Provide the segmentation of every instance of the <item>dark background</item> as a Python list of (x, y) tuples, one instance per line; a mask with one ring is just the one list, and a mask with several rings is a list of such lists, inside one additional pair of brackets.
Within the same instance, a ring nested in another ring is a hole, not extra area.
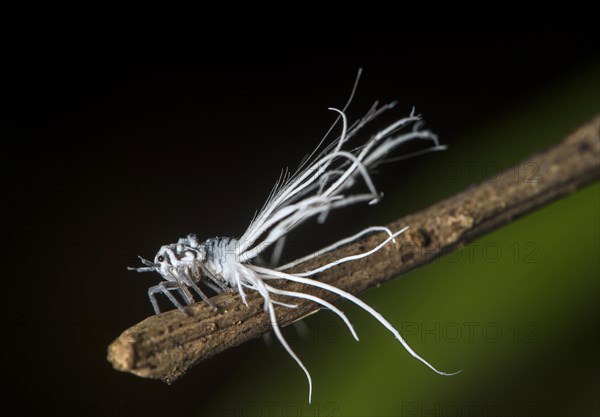
[[(413, 104), (446, 145), (469, 148), (469, 140), (461, 141), (461, 133), (474, 126), (478, 128), (577, 72), (597, 63), (598, 53), (595, 25), (588, 13), (558, 10), (550, 14), (519, 9), (474, 10), (465, 6), (368, 10), (356, 7), (311, 7), (276, 11), (240, 10), (233, 6), (227, 11), (138, 12), (62, 10), (6, 13), (2, 18), (2, 143), (1, 157), (4, 221), (4, 318), (7, 331), (2, 374), (8, 385), (4, 405), (26, 415), (200, 415), (208, 400), (230, 389), (230, 399), (239, 395), (226, 381), (245, 377), (244, 362), (271, 354), (257, 340), (197, 367), (190, 375), (171, 387), (115, 372), (105, 359), (107, 345), (125, 328), (152, 313), (145, 291), (159, 276), (130, 274), (124, 267), (137, 264), (137, 254), (151, 258), (160, 246), (194, 231), (202, 238), (220, 235), (240, 236), (284, 166), (295, 167), (304, 154), (313, 148), (335, 117), (326, 107), (344, 105), (359, 67), (365, 71), (349, 115), (359, 118), (375, 100), (400, 102), (391, 118), (408, 114)], [(289, 257), (375, 223), (382, 223), (442, 198), (467, 185), (460, 183), (432, 192), (413, 186), (414, 198), (405, 198), (396, 211), (382, 216), (361, 208), (334, 217), (326, 230), (299, 237)], [(375, 179), (387, 195), (403, 196), (405, 183), (417, 181), (419, 160), (390, 167)], [(279, 352), (274, 364), (285, 363), (282, 379), (301, 379)], [(304, 381), (299, 380), (294, 402), (305, 402)], [(506, 160), (507, 164), (539, 148), (521, 142), (524, 153)], [(249, 376), (259, 389), (266, 376), (260, 373)], [(428, 162), (444, 163), (444, 156), (436, 153)], [(242, 415), (245, 410), (227, 409), (233, 415)]]

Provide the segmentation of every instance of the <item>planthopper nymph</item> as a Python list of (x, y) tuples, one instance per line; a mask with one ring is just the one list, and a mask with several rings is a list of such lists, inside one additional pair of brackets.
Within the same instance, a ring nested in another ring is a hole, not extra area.
[[(256, 291), (262, 296), (264, 309), (269, 315), (273, 331), (280, 342), (305, 373), (309, 384), (309, 403), (312, 397), (312, 380), (308, 370), (286, 341), (279, 328), (275, 305), (294, 309), (294, 299), (306, 299), (332, 311), (344, 322), (355, 339), (359, 339), (346, 315), (334, 305), (318, 297), (306, 293), (284, 290), (276, 286), (275, 281), (286, 280), (320, 288), (338, 295), (362, 308), (388, 329), (410, 354), (437, 373), (443, 375), (453, 375), (437, 369), (414, 351), (391, 323), (371, 307), (352, 294), (313, 278), (319, 273), (340, 264), (369, 256), (391, 242), (410, 226), (394, 231), (386, 227), (374, 226), (333, 244), (317, 253), (329, 252), (371, 233), (382, 233), (381, 243), (370, 250), (333, 261), (316, 269), (295, 273), (288, 272), (291, 268), (315, 256), (311, 254), (285, 265), (277, 265), (287, 235), (306, 220), (316, 217), (321, 223), (332, 210), (360, 203), (376, 204), (383, 195), (376, 190), (369, 171), (388, 160), (391, 153), (409, 141), (420, 141), (426, 146), (417, 154), (445, 149), (431, 131), (422, 129), (421, 117), (413, 112), (408, 116), (397, 120), (360, 143), (361, 129), (384, 112), (393, 109), (395, 102), (379, 107), (376, 102), (363, 117), (352, 123), (348, 123), (345, 112), (356, 90), (356, 82), (350, 98), (342, 110), (331, 108), (338, 115), (328, 134), (341, 120), (340, 135), (325, 146), (327, 134), (293, 174), (286, 172), (279, 178), (262, 209), (257, 213), (244, 233), (239, 237), (215, 237), (200, 241), (193, 235), (182, 238), (175, 243), (162, 246), (152, 261), (141, 258), (144, 267), (130, 268), (139, 272), (158, 272), (164, 280), (147, 291), (156, 314), (160, 312), (155, 296), (160, 293), (165, 295), (183, 314), (187, 314), (183, 306), (195, 303), (195, 295), (217, 309), (202, 290), (200, 284), (217, 292), (236, 291), (246, 305), (246, 291)], [(272, 263), (267, 265), (258, 261), (258, 257), (269, 248), (274, 254)], [(362, 183), (367, 191), (357, 193), (352, 191), (358, 183)], [(182, 298), (183, 304), (175, 297), (174, 292)]]

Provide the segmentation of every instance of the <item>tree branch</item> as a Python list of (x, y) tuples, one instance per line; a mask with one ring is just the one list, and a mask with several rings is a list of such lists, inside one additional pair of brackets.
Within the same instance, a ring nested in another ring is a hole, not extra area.
[[(569, 194), (600, 177), (600, 114), (580, 127), (559, 144), (483, 182), (417, 213), (399, 219), (389, 225), (393, 231), (410, 224), (410, 229), (398, 237), (396, 244), (390, 244), (369, 257), (339, 265), (320, 274), (318, 279), (354, 294), (391, 279), (414, 268), (426, 264), (511, 221), (562, 196)], [(248, 294), (249, 308), (243, 305), (237, 293), (225, 293), (211, 299), (220, 307), (216, 314), (204, 301), (187, 307), (191, 317), (184, 317), (177, 309), (150, 317), (128, 329), (108, 347), (108, 359), (115, 369), (148, 378), (160, 379), (169, 383), (184, 375), (191, 367), (203, 360), (270, 331), (270, 320), (262, 308), (262, 298), (256, 293)], [(372, 248), (382, 241), (385, 235), (376, 234), (302, 264), (296, 271), (311, 269), (340, 258)], [(277, 312), (281, 325), (287, 325), (317, 311), (318, 307), (315, 303), (297, 299), (298, 309), (278, 308)], [(310, 293), (331, 302), (337, 301), (339, 297), (315, 288), (289, 282), (280, 282), (281, 289)], [(531, 175), (519, 175), (524, 172)]]

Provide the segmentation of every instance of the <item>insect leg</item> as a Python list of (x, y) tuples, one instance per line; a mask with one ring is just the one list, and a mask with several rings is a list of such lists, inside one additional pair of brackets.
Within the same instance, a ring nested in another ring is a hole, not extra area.
[(185, 283), (194, 289), (194, 290), (201, 298), (204, 301), (215, 311), (217, 311), (217, 307), (204, 293), (192, 280), (186, 280)]
[(148, 289), (148, 295), (156, 315), (160, 314), (160, 309), (156, 300), (156, 298), (154, 294), (157, 292), (161, 292), (161, 290), (155, 290), (159, 287), (157, 286)]
[(224, 292), (231, 292), (234, 290), (224, 285), (219, 285), (214, 282), (211, 280), (205, 280), (204, 283), (205, 285), (218, 294), (220, 294)]
[(154, 294), (159, 293), (165, 294), (170, 301), (186, 316), (188, 315), (184, 308), (178, 300), (170, 293), (169, 289), (178, 289), (182, 287), (176, 283), (172, 283), (163, 281), (159, 285), (148, 288), (148, 294), (156, 314), (160, 314), (160, 310), (155, 298)]
[[(200, 296), (202, 300), (206, 302), (216, 311), (217, 309), (216, 305), (211, 301), (209, 299), (194, 281), (188, 270), (180, 271), (176, 272), (176, 276), (182, 281), (181, 283), (176, 285), (184, 289), (183, 285), (190, 287)], [(189, 295), (193, 303), (193, 297), (191, 297), (191, 294), (187, 288), (185, 290)]]
[(277, 265), (279, 262), (281, 258), (285, 244), (286, 240), (286, 236), (284, 235), (277, 241), (273, 250), (270, 263), (272, 265)]
[(187, 305), (190, 305), (194, 303), (195, 301), (192, 294), (187, 288), (183, 286), (178, 288), (179, 293), (180, 293), (185, 300)]
[[(221, 277), (217, 277), (205, 267), (202, 267), (202, 270), (208, 279), (206, 282), (209, 287), (213, 289), (218, 293), (225, 292), (232, 290)], [(214, 284), (221, 289), (215, 289)]]

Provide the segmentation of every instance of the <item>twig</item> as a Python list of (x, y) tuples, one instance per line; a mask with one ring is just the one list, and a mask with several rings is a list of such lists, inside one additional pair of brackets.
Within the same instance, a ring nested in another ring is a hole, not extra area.
[[(559, 144), (482, 183), (417, 213), (399, 219), (389, 225), (393, 231), (410, 224), (410, 229), (398, 237), (396, 245), (391, 244), (367, 258), (344, 264), (321, 273), (319, 279), (354, 294), (391, 279), (407, 271), (430, 262), (438, 257), (460, 248), (470, 241), (560, 197), (568, 194), (600, 178), (600, 114), (579, 128)], [(184, 375), (195, 364), (227, 349), (268, 332), (270, 328), (269, 316), (263, 312), (259, 294), (248, 294), (249, 308), (243, 305), (237, 293), (225, 293), (211, 299), (220, 307), (216, 314), (206, 303), (201, 302), (188, 307), (191, 317), (185, 317), (176, 310), (149, 317), (126, 331), (108, 347), (108, 359), (117, 370), (129, 372), (142, 377), (160, 379), (169, 383)], [(295, 270), (306, 270), (373, 247), (383, 239), (378, 233), (303, 264)], [(317, 305), (311, 302), (299, 300), (297, 309), (279, 308), (277, 314), (282, 325), (287, 325), (317, 311)], [(280, 288), (310, 293), (331, 302), (338, 300), (331, 293), (289, 282), (280, 282)], [(532, 175), (515, 177), (515, 173), (523, 172), (523, 167)]]

